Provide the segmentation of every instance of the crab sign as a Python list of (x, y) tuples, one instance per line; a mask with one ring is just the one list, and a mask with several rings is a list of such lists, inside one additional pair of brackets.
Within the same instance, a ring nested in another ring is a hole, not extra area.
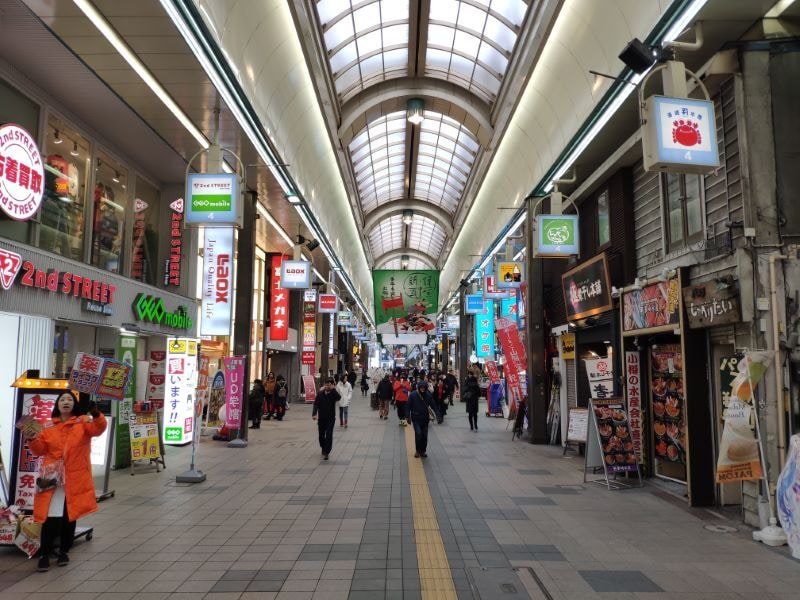
[(698, 123), (691, 120), (680, 119), (673, 121), (673, 131), (672, 129), (673, 142), (687, 147), (691, 147), (701, 143), (702, 139)]

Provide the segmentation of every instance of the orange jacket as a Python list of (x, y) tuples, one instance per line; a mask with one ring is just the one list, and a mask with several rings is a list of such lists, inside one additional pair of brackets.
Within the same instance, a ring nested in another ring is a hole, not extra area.
[[(63, 423), (58, 417), (54, 419), (54, 425), (44, 430), (34, 439), (29, 441), (29, 447), (34, 455), (43, 456), (43, 464), (51, 463), (63, 458), (64, 464), (64, 488), (68, 516), (71, 522), (98, 510), (90, 460), (90, 451), (91, 437), (101, 435), (107, 427), (107, 420), (101, 415), (93, 420), (89, 416), (73, 417)], [(47, 518), (50, 502), (55, 489), (45, 491), (37, 492), (34, 497), (34, 522), (44, 522)]]
[(403, 403), (408, 401), (408, 395), (412, 388), (410, 383), (406, 380), (401, 381), (399, 380), (395, 382), (393, 387), (395, 395), (395, 402), (399, 402)]

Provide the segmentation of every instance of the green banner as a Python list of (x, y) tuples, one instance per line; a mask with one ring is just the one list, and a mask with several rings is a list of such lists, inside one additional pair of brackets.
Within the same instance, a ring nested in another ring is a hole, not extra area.
[(117, 360), (131, 364), (130, 382), (126, 390), (124, 400), (111, 403), (115, 429), (114, 436), (114, 468), (122, 468), (130, 465), (131, 455), (129, 423), (136, 391), (136, 370), (138, 354), (138, 337), (120, 335), (117, 350)]
[(432, 336), (435, 332), (435, 318), (438, 311), (439, 279), (439, 271), (433, 270), (375, 270), (373, 274), (377, 333), (382, 334), (426, 333)]

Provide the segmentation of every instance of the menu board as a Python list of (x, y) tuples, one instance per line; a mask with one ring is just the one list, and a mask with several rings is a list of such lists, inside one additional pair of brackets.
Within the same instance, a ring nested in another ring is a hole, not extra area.
[(636, 472), (638, 468), (638, 460), (636, 456), (623, 398), (611, 398), (609, 399), (591, 399), (591, 405), (593, 409), (596, 427), (606, 473)]
[[(685, 448), (686, 432), (686, 423), (682, 356), (680, 345), (670, 344), (651, 349), (651, 389), (652, 393), (654, 449), (655, 458), (662, 463), (657, 465), (657, 473), (667, 468), (663, 474), (685, 480), (686, 452)], [(666, 466), (665, 463), (674, 463), (674, 467), (681, 467), (677, 470)]]
[(588, 415), (588, 409), (580, 408), (573, 408), (569, 410), (568, 421), (567, 442), (586, 443), (587, 439)]

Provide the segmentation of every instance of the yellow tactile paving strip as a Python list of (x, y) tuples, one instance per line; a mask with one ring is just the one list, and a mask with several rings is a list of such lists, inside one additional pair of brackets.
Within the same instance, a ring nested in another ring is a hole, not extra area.
[(406, 445), (412, 501), (418, 565), (420, 575), (421, 595), (423, 600), (457, 600), (454, 583), (441, 536), (427, 481), (421, 459), (414, 458), (415, 446), (413, 428), (409, 425), (406, 429)]

